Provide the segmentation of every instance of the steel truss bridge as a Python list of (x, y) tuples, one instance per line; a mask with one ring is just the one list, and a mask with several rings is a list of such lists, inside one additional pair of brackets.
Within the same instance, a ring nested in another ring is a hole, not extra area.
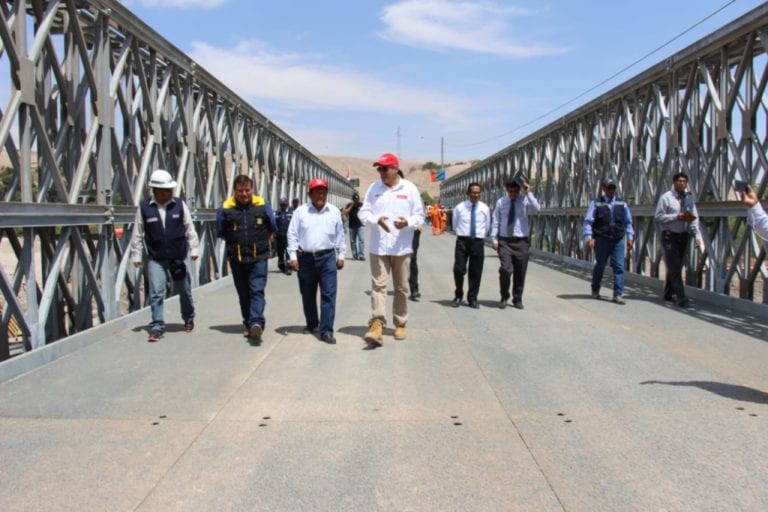
[[(260, 192), (274, 203), (279, 196), (303, 197), (306, 184), (313, 176), (329, 179), (331, 201), (338, 204), (352, 193), (351, 184), (117, 2), (109, 0), (1, 0), (0, 5), (0, 73), (9, 78), (0, 95), (0, 146), (9, 162), (0, 175), (0, 243), (11, 247), (15, 265), (1, 264), (0, 360), (9, 357), (8, 330), (18, 331), (27, 351), (141, 308), (144, 274), (135, 272), (128, 259), (136, 205), (149, 194), (147, 176), (157, 167), (168, 169), (180, 183), (176, 192), (189, 203), (201, 241), (201, 257), (193, 265), (194, 287), (227, 275), (223, 246), (214, 234), (215, 209), (230, 192), (235, 174), (252, 175)], [(450, 206), (463, 199), (468, 182), (481, 181), (491, 198), (502, 194), (505, 180), (519, 170), (530, 176), (544, 209), (534, 222), (536, 249), (572, 258), (587, 258), (580, 241), (581, 216), (605, 176), (617, 178), (622, 195), (630, 200), (636, 220), (637, 243), (627, 263), (634, 272), (659, 276), (661, 255), (651, 217), (657, 197), (669, 188), (673, 172), (687, 171), (704, 223), (705, 251), (691, 254), (687, 283), (725, 294), (735, 282), (740, 297), (753, 298), (759, 282), (766, 302), (765, 248), (743, 224), (744, 211), (730, 191), (734, 179), (749, 180), (764, 195), (767, 184), (768, 117), (765, 90), (768, 79), (768, 6), (764, 5), (552, 124), (501, 151), (442, 185), (442, 197)]]
[(251, 175), (259, 192), (274, 203), (279, 196), (303, 197), (308, 180), (318, 176), (328, 179), (330, 201), (336, 203), (350, 196), (353, 187), (342, 177), (118, 3), (110, 0), (0, 1), (0, 73), (7, 77), (5, 98), (0, 101), (0, 146), (9, 163), (2, 171), (2, 203), (0, 207), (0, 241), (12, 248), (16, 266), (0, 265), (0, 287), (3, 305), (0, 329), (0, 360), (9, 357), (8, 330), (19, 332), (28, 351), (141, 307), (142, 277), (127, 260), (137, 204), (149, 195), (148, 174), (157, 167), (169, 170), (179, 183), (176, 193), (189, 204), (201, 242), (201, 257), (194, 263), (193, 287), (227, 274), (222, 243), (215, 237), (215, 209), (231, 191), (233, 178), (239, 173)]
[(450, 207), (464, 200), (468, 183), (482, 183), (485, 197), (494, 200), (505, 193), (504, 183), (520, 171), (530, 179), (533, 191), (543, 206), (540, 215), (532, 217), (532, 248), (563, 258), (589, 259), (582, 240), (582, 218), (590, 200), (598, 195), (603, 178), (614, 178), (620, 194), (629, 201), (634, 219), (637, 241), (626, 262), (627, 270), (659, 278), (663, 258), (653, 216), (658, 197), (672, 187), (672, 176), (678, 172), (688, 173), (690, 187), (697, 201), (704, 241), (703, 251), (690, 251), (687, 267), (686, 284), (723, 294), (737, 293), (742, 298), (752, 300), (762, 295), (762, 303), (768, 303), (768, 273), (765, 268), (766, 248), (745, 224), (746, 210), (733, 192), (734, 179), (749, 181), (763, 198), (768, 186), (768, 98), (765, 91), (768, 80), (768, 4), (765, 4), (563, 117), (442, 183), (441, 200)]

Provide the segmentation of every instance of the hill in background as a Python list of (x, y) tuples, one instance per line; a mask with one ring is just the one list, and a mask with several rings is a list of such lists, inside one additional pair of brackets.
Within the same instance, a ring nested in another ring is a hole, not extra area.
[[(371, 183), (379, 179), (378, 173), (371, 164), (378, 158), (374, 157), (368, 159), (364, 158), (339, 156), (324, 156), (320, 155), (319, 158), (342, 176), (346, 176), (348, 171), (351, 178), (358, 178), (361, 182), (357, 189), (360, 195), (364, 195)], [(422, 169), (428, 161), (422, 160), (402, 159), (399, 163), (406, 179), (413, 182), (421, 193), (426, 192), (433, 198), (439, 197), (439, 182), (432, 183), (430, 169)], [(471, 166), (473, 162), (459, 162), (445, 163), (446, 177), (451, 177)]]

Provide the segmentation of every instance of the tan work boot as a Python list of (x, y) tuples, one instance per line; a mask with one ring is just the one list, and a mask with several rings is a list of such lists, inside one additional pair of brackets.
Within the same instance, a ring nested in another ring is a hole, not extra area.
[(403, 326), (396, 326), (394, 332), (394, 339), (397, 340), (405, 340), (406, 338), (406, 329), (405, 325), (401, 325)]
[(370, 323), (368, 332), (364, 336), (364, 340), (368, 343), (374, 345), (381, 346), (383, 339), (383, 326), (381, 322), (377, 320), (374, 320)]

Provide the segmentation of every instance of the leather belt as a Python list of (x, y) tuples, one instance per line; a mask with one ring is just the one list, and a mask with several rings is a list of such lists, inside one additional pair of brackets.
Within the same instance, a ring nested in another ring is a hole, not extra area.
[(298, 251), (299, 255), (306, 256), (310, 256), (317, 257), (322, 256), (335, 251), (336, 250), (332, 248), (330, 249), (326, 249), (315, 251), (310, 251), (300, 250)]
[(498, 239), (507, 242), (525, 241), (529, 241), (529, 237), (518, 237), (515, 236), (511, 237), (498, 237)]

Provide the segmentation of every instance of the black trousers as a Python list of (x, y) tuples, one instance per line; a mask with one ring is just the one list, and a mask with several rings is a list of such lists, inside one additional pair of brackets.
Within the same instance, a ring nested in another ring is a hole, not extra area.
[(276, 235), (275, 239), (276, 243), (276, 250), (278, 258), (278, 267), (281, 271), (285, 271), (288, 267), (287, 266), (288, 261), (287, 246), (287, 235)]
[(411, 294), (419, 292), (418, 275), (418, 270), (417, 255), (420, 243), (421, 230), (416, 230), (413, 237), (412, 248), (413, 251), (411, 255), (410, 267), (409, 286)]
[(468, 280), (467, 301), (472, 302), (477, 301), (483, 269), (484, 259), (484, 240), (480, 238), (457, 237), (455, 247), (454, 263), (453, 272), (455, 284), (455, 297), (460, 299), (463, 298), (463, 285), (464, 275), (468, 273)]
[(682, 277), (682, 271), (687, 249), (689, 244), (689, 233), (676, 233), (665, 230), (662, 234), (662, 241), (663, 255), (666, 268), (666, 274), (664, 290), (664, 298), (670, 299), (674, 293), (678, 301), (686, 297)]
[(508, 300), (510, 297), (510, 281), (512, 284), (512, 299), (514, 303), (522, 301), (522, 297), (524, 288), (528, 262), (530, 245), (529, 238), (525, 237), (512, 237), (499, 240), (499, 252), (500, 266), (499, 270), (500, 292), (502, 300)]

